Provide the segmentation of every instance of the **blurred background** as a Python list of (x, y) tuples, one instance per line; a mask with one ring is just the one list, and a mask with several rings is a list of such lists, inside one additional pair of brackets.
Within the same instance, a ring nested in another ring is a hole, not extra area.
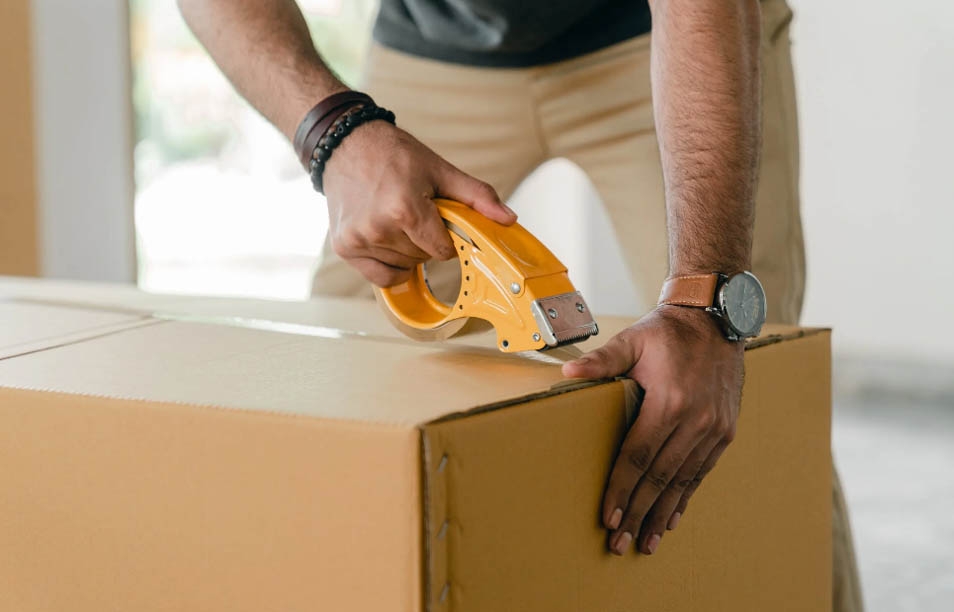
[[(949, 610), (954, 597), (954, 297), (954, 183), (950, 170), (954, 155), (954, 3), (937, 0), (903, 4), (881, 0), (789, 0), (796, 14), (792, 33), (801, 122), (803, 215), (808, 253), (808, 287), (803, 323), (834, 327), (835, 371), (834, 445), (852, 514), (866, 599), (870, 610)], [(305, 300), (327, 226), (324, 201), (310, 189), (286, 140), (239, 97), (191, 35), (171, 0), (6, 0), (0, 8), (0, 65), (11, 86), (2, 97), (3, 132), (18, 145), (0, 180), (0, 256), (24, 239), (13, 220), (36, 230), (36, 256), (0, 273), (42, 274), (49, 277), (134, 282), (147, 291)], [(519, 189), (512, 202), (523, 223), (544, 240), (569, 267), (579, 288), (597, 312), (633, 315), (635, 298), (597, 194), (579, 169), (563, 159), (541, 166)], [(375, 0), (301, 0), (301, 4), (322, 54), (347, 83), (358, 84), (376, 6)], [(568, 215), (555, 225), (525, 203), (542, 200), (559, 201)], [(19, 208), (27, 199), (38, 202), (33, 215)]]

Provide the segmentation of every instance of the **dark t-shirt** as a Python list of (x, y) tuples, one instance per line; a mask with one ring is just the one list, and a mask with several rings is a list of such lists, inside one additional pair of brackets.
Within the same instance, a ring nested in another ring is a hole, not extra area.
[(442, 61), (480, 66), (505, 67), (523, 67), (551, 63), (591, 52), (648, 32), (651, 24), (648, 0), (381, 0), (381, 7), (374, 28), (374, 39), (381, 44), (402, 52)]

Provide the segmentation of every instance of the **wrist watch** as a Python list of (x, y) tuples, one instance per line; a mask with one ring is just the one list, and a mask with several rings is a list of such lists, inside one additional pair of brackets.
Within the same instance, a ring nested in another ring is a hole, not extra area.
[(731, 276), (721, 273), (676, 276), (668, 278), (663, 286), (659, 299), (658, 304), (703, 308), (717, 319), (727, 339), (731, 341), (738, 341), (758, 335), (766, 317), (766, 300), (764, 288), (752, 272), (744, 271)]

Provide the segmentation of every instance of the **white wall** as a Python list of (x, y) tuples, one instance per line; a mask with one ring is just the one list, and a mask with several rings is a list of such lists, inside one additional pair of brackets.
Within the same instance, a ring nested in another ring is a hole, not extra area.
[(130, 98), (130, 57), (126, 0), (33, 0), (33, 37), (39, 201), (40, 207), (41, 265), (44, 276), (95, 280), (132, 281), (135, 277), (135, 254), (133, 224), (132, 120)]
[(834, 324), (838, 347), (849, 352), (888, 353), (925, 360), (935, 356), (954, 365), (954, 67), (954, 2), (939, 0), (900, 3), (887, 0), (791, 0), (798, 15), (793, 34), (802, 130), (803, 206), (809, 252), (809, 286), (804, 318), (806, 322)]

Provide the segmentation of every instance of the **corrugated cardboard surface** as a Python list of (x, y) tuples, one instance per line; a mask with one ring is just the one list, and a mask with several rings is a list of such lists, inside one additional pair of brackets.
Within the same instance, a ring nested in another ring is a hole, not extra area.
[[(566, 387), (557, 366), (476, 346), (416, 344), (402, 338), (347, 335), (337, 338), (177, 321), (154, 321), (0, 361), (0, 467), (0, 501), (0, 609), (55, 610), (275, 609), (410, 610), (562, 610), (697, 609), (711, 610), (822, 609), (830, 594), (830, 477), (827, 333), (775, 328), (746, 358), (748, 372), (738, 438), (694, 499), (687, 516), (654, 557), (610, 557), (598, 522), (601, 487), (632, 408), (622, 382)], [(319, 300), (306, 324), (328, 326)], [(347, 324), (360, 331), (361, 314)]]
[[(625, 421), (619, 388), (611, 385), (537, 401), (524, 406), (431, 425), (423, 430), (430, 450), (427, 479), (432, 511), (428, 521), (434, 580), (429, 591), (434, 610), (544, 610), (551, 611), (628, 610), (783, 611), (830, 610), (831, 574), (831, 524), (827, 333), (760, 347), (746, 355), (747, 379), (737, 437), (693, 499), (677, 530), (666, 534), (656, 556), (631, 555), (616, 559), (605, 552), (606, 533), (599, 525), (599, 500)], [(449, 523), (443, 538), (437, 537), (445, 520)], [(438, 605), (446, 587), (446, 605)], [(436, 468), (447, 457), (443, 471)]]
[(414, 430), (289, 416), (0, 388), (0, 610), (14, 612), (208, 610), (418, 610), (420, 597), (419, 438)]

